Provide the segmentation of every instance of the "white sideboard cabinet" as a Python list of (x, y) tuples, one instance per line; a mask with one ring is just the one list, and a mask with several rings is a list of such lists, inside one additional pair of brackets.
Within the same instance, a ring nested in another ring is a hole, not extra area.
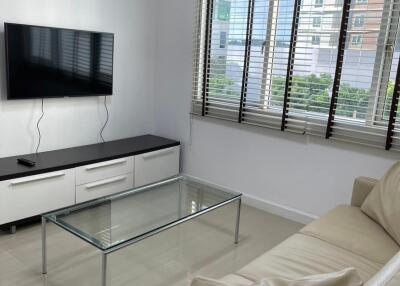
[[(103, 143), (27, 155), (4, 158), (0, 158), (0, 225), (10, 226), (12, 232), (14, 232), (16, 223), (43, 213), (125, 191), (130, 189), (159, 181), (179, 174), (180, 148), (180, 142), (152, 135), (141, 136)], [(21, 157), (37, 162), (35, 166), (31, 168), (17, 164), (17, 159)]]

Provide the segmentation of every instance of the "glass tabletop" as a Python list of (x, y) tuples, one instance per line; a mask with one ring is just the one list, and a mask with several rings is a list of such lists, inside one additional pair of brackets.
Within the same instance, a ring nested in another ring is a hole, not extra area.
[(241, 194), (230, 192), (183, 177), (177, 177), (162, 182), (132, 190), (86, 203), (42, 215), (46, 219), (69, 231), (102, 250), (107, 250), (133, 240), (139, 240), (155, 231), (189, 219), (240, 198)]

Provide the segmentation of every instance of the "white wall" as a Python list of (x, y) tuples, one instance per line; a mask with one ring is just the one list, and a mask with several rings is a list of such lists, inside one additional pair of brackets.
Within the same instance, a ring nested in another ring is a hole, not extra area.
[[(156, 7), (156, 0), (33, 0), (0, 0), (0, 94), (2, 99), (0, 103), (0, 157), (33, 152), (37, 141), (36, 126), (36, 121), (40, 115), (40, 104), (39, 100), (6, 101), (3, 22), (12, 22), (101, 31), (115, 33), (114, 96), (108, 100), (111, 116), (109, 125), (105, 131), (105, 138), (109, 140), (153, 132), (154, 88), (156, 26), (154, 16)], [(64, 99), (51, 99), (45, 100), (45, 116), (41, 124), (43, 137), (41, 150), (47, 150), (99, 142), (99, 131), (105, 119), (105, 112), (102, 104), (103, 98), (96, 98)]]
[(156, 79), (156, 102), (155, 106), (156, 130), (158, 134), (182, 140), (184, 144), (183, 153), (183, 171), (191, 175), (244, 193), (253, 198), (262, 199), (271, 210), (291, 210), (299, 221), (307, 221), (303, 218), (317, 216), (342, 203), (349, 203), (353, 179), (359, 175), (380, 177), (391, 164), (400, 158), (399, 154), (366, 148), (356, 145), (347, 144), (257, 128), (245, 128), (233, 123), (227, 123), (215, 120), (194, 118), (191, 126), (189, 118), (192, 77), (192, 21), (194, 0), (159, 0), (158, 45)]
[[(115, 45), (114, 96), (108, 100), (111, 112), (111, 121), (105, 133), (107, 140), (149, 133), (155, 130), (157, 134), (181, 140), (183, 144), (183, 171), (193, 176), (243, 192), (247, 195), (280, 207), (292, 209), (308, 216), (319, 215), (338, 204), (349, 202), (353, 178), (359, 175), (379, 177), (400, 155), (363, 147), (256, 128), (250, 128), (214, 120), (194, 118), (192, 124), (189, 116), (192, 84), (192, 36), (194, 0), (34, 0), (0, 0), (0, 21), (17, 22), (91, 30), (115, 32)], [(41, 125), (43, 135), (42, 150), (46, 150), (98, 142), (98, 132), (105, 118), (105, 113), (100, 98), (45, 100), (46, 115)], [(40, 114), (39, 100), (5, 101), (4, 35), (0, 26), (0, 90), (2, 99), (0, 103), (0, 157), (34, 151), (37, 138), (35, 124)]]

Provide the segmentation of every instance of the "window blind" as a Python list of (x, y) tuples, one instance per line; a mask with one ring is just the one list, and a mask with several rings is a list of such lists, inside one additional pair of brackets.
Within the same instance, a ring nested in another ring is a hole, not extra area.
[[(254, 44), (250, 50), (249, 63), (249, 72), (247, 75), (249, 90), (243, 97), (241, 117), (241, 121), (246, 124), (257, 125), (277, 129), (281, 129), (282, 115), (285, 95), (285, 78), (287, 71), (287, 65), (289, 60), (289, 54), (291, 39), (291, 33), (293, 17), (293, 6), (284, 1), (265, 1), (255, 0), (255, 6), (254, 27), (252, 35), (252, 41)], [(273, 27), (273, 29), (268, 29), (268, 27)]]
[[(206, 24), (206, 30), (203, 36), (205, 39), (203, 51), (204, 54), (201, 60), (203, 67), (203, 74), (199, 85), (202, 90), (202, 96), (196, 100), (201, 103), (201, 114), (209, 116), (222, 118), (235, 121), (238, 120), (241, 98), (241, 94), (246, 88), (243, 80), (248, 69), (247, 62), (249, 51), (245, 48), (251, 46), (251, 43), (245, 44), (251, 40), (247, 36), (247, 30), (250, 23), (248, 20), (250, 8), (252, 1), (242, 0), (225, 1), (219, 0), (213, 1), (204, 1), (205, 11), (201, 13), (207, 19)], [(221, 33), (225, 33), (223, 37), (223, 43), (221, 43)], [(238, 39), (236, 43), (233, 43), (234, 39)], [(226, 32), (230, 29), (230, 33)]]
[(198, 0), (195, 13), (193, 97), (193, 114), (233, 121), (243, 124), (260, 126), (278, 130), (318, 136), (394, 150), (400, 149), (400, 124), (398, 110), (400, 91), (399, 54), (400, 50), (399, 33), (400, 4), (394, 0), (268, 0)]
[[(388, 150), (392, 149), (400, 152), (400, 115), (398, 111), (399, 109), (400, 85), (400, 34), (398, 33), (395, 35), (391, 36), (391, 41), (387, 45), (388, 52), (392, 57), (391, 67), (386, 69), (389, 78), (389, 82), (385, 90), (382, 91), (387, 95), (383, 104), (383, 111), (381, 116), (388, 121), (386, 143), (386, 149)], [(397, 2), (392, 4), (390, 12), (394, 15), (391, 20), (391, 25), (395, 25), (399, 26), (400, 12), (400, 3)]]
[[(384, 148), (388, 121), (382, 116), (384, 111), (383, 105), (379, 105), (379, 101), (385, 101), (384, 97), (388, 83), (388, 77), (384, 64), (386, 60), (387, 69), (391, 67), (392, 53), (390, 48), (397, 32), (397, 27), (392, 27), (390, 12), (392, 3), (388, 1), (378, 0), (366, 2), (361, 4), (349, 3), (347, 24), (345, 28), (345, 44), (339, 51), (343, 56), (341, 77), (338, 83), (338, 92), (334, 96), (335, 102), (332, 106), (332, 115), (327, 132), (327, 136), (344, 141), (354, 142), (377, 147)], [(356, 20), (361, 14), (364, 18), (362, 26)], [(398, 17), (391, 19), (398, 22)], [(382, 98), (379, 97), (382, 92)]]
[(287, 130), (295, 132), (306, 133), (321, 136), (325, 136), (326, 125), (327, 126), (330, 103), (329, 97), (333, 89), (338, 55), (339, 32), (340, 28), (338, 24), (342, 18), (343, 4), (339, 1), (325, 1), (322, 6), (315, 6), (315, 0), (303, 0), (295, 4), (298, 11), (294, 16), (295, 22), (293, 26), (296, 35), (293, 41), (293, 49), (291, 52), (292, 62), (288, 69), (287, 81), (288, 87), (286, 94), (286, 104), (284, 108), (282, 127), (282, 131)]

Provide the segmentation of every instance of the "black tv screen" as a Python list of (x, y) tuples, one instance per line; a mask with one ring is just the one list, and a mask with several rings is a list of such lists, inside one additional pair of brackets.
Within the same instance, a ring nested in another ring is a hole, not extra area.
[(5, 33), (7, 76), (7, 99), (20, 99), (87, 96), (112, 95), (113, 85), (113, 60), (114, 34), (47, 27), (5, 23)]

